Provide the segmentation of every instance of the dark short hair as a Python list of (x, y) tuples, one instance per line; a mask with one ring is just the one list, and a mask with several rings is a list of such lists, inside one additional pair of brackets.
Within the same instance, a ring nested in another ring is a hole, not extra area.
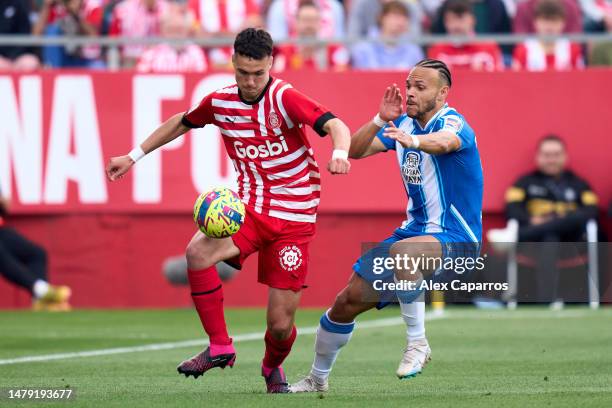
[(553, 20), (556, 19), (566, 19), (566, 11), (564, 5), (558, 0), (540, 0), (536, 2), (534, 10), (534, 18), (540, 18)]
[(556, 142), (560, 144), (561, 144), (564, 149), (566, 148), (566, 143), (564, 139), (563, 139), (559, 136), (555, 134), (548, 134), (540, 138), (540, 139), (537, 144), (537, 150), (539, 151), (543, 144), (547, 142)]
[(319, 6), (317, 4), (314, 0), (301, 0), (298, 5), (297, 11), (299, 12), (302, 8), (306, 7), (310, 7), (315, 8), (318, 10), (319, 10)]
[(471, 0), (447, 0), (442, 6), (442, 16), (446, 15), (448, 13), (452, 13), (460, 16), (466, 14), (466, 13), (474, 15), (473, 6)]
[(438, 71), (440, 78), (444, 83), (450, 87), (452, 84), (452, 79), (450, 71), (447, 65), (443, 62), (439, 60), (433, 59), (423, 59), (416, 64), (414, 68), (419, 67), (434, 69)]
[(272, 55), (273, 47), (273, 41), (269, 33), (263, 29), (251, 28), (247, 28), (240, 32), (236, 37), (234, 44), (234, 53), (257, 60), (261, 60)]
[(400, 14), (408, 18), (410, 17), (410, 12), (407, 6), (401, 1), (396, 0), (392, 0), (387, 2), (383, 4), (380, 14), (380, 18), (388, 14), (393, 13)]

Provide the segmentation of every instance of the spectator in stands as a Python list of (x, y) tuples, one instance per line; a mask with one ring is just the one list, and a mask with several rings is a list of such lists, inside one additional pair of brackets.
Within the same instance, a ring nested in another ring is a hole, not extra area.
[[(513, 31), (516, 33), (536, 33), (535, 22), (535, 12), (537, 4), (540, 0), (525, 0), (518, 3), (517, 12), (513, 22)], [(581, 12), (577, 2), (579, 0), (560, 0), (564, 11), (565, 18), (564, 33), (578, 33), (583, 31), (583, 25)]]
[[(475, 31), (478, 33), (509, 33), (511, 30), (511, 21), (505, 6), (502, 0), (472, 0), (472, 9), (476, 19)], [(449, 4), (452, 4), (452, 0), (446, 0), (440, 8), (437, 16), (432, 25), (431, 31), (434, 33), (446, 33), (444, 22), (445, 11)]]
[[(87, 36), (94, 37), (98, 35), (102, 15), (102, 11), (99, 0), (44, 0), (32, 31), (33, 35), (64, 36), (72, 37), (81, 36)], [(69, 45), (64, 46), (58, 45), (43, 46), (43, 60), (45, 65), (56, 68), (63, 67), (75, 67), (104, 68), (105, 64), (101, 59), (101, 48), (96, 45), (87, 46)]]
[[(496, 43), (468, 43), (461, 45), (450, 43), (439, 43), (429, 48), (428, 53), (429, 58), (440, 60), (444, 62), (452, 69), (465, 68), (482, 71), (499, 71), (504, 69), (504, 64), (501, 50)], [(473, 11), (471, 0), (449, 0), (444, 9), (443, 19), (446, 32), (450, 35), (469, 37), (475, 36), (476, 17)]]
[[(29, 10), (25, 1), (21, 0), (5, 0), (0, 3), (0, 35), (26, 35), (31, 33), (31, 26), (29, 16)], [(30, 47), (22, 46), (0, 46), (0, 72), (13, 70), (18, 71), (31, 71), (39, 68), (40, 64), (38, 58)]]
[[(187, 44), (183, 46), (174, 47), (166, 43), (161, 43), (147, 48), (138, 61), (136, 69), (140, 72), (202, 72), (207, 70), (207, 65), (206, 56), (202, 48), (194, 44)], [(161, 18), (160, 27), (160, 33), (162, 37), (177, 39), (186, 39), (193, 35), (196, 28), (195, 17), (193, 11), (187, 8), (186, 4), (175, 3), (171, 3), (166, 12)]]
[[(151, 37), (160, 35), (160, 23), (162, 15), (168, 10), (168, 2), (165, 0), (125, 0), (114, 7), (109, 33), (111, 36), (134, 37)], [(122, 47), (122, 65), (125, 67), (133, 67), (146, 47), (139, 44), (130, 44)]]
[(412, 67), (423, 58), (423, 52), (420, 47), (407, 41), (405, 37), (409, 34), (410, 17), (406, 8), (400, 1), (389, 1), (383, 5), (379, 19), (379, 25), (380, 29), (378, 37), (355, 45), (352, 51), (353, 67), (357, 69), (390, 69), (405, 70)]
[[(263, 19), (260, 12), (259, 3), (257, 0), (189, 0), (189, 6), (195, 14), (196, 18), (199, 22), (201, 31), (204, 36), (213, 37), (229, 37), (232, 41), (235, 34), (248, 27), (263, 27)], [(212, 67), (219, 69), (228, 69), (232, 67), (231, 61), (232, 51), (232, 46), (220, 47), (210, 49), (208, 53), (210, 63)]]
[[(268, 11), (266, 22), (267, 28), (275, 42), (281, 41), (289, 38), (295, 34), (297, 9), (301, 0), (274, 0), (271, 4)], [(344, 27), (344, 10), (342, 4), (337, 0), (316, 0), (321, 16), (321, 24), (320, 37), (325, 39), (336, 38), (343, 38), (345, 34)]]
[[(610, 41), (596, 43), (592, 48), (590, 55), (589, 61), (589, 65), (596, 66), (612, 66), (612, 42)], [(605, 26), (608, 33), (612, 33), (612, 13), (605, 14), (604, 20)]]
[[(539, 39), (534, 38), (516, 46), (513, 58), (513, 68), (517, 70), (542, 71), (547, 70), (564, 70), (584, 68), (584, 63), (581, 46), (573, 43), (566, 39), (551, 40)], [(534, 12), (535, 17), (534, 24), (536, 34), (546, 36), (559, 35), (563, 33), (566, 22), (565, 9), (560, 0), (538, 0)]]
[(64, 311), (70, 309), (68, 302), (71, 292), (67, 286), (55, 286), (48, 283), (47, 272), (47, 253), (43, 248), (27, 239), (13, 229), (7, 226), (3, 217), (7, 215), (11, 202), (0, 193), (0, 274), (10, 282), (29, 291), (34, 299), (33, 306), (34, 310)]
[[(352, 0), (348, 15), (348, 26), (347, 33), (349, 38), (362, 39), (369, 37), (374, 38), (378, 36), (379, 29), (378, 18), (381, 12), (382, 6), (390, 0)], [(421, 23), (423, 19), (423, 12), (421, 2), (414, 0), (412, 1), (402, 1), (407, 9), (410, 16), (410, 34), (415, 36), (421, 34)]]
[[(273, 69), (277, 71), (307, 69), (312, 69), (321, 70), (328, 69), (336, 71), (340, 71), (346, 69), (350, 59), (348, 51), (344, 46), (334, 45), (287, 44), (279, 46), (274, 57), (274, 65)], [(302, 0), (297, 11), (296, 22), (296, 33), (293, 39), (306, 40), (316, 40), (319, 36), (321, 21), (321, 16), (320, 11), (316, 3), (312, 0)]]
[[(575, 242), (584, 240), (587, 221), (598, 218), (597, 197), (586, 181), (582, 179), (566, 167), (567, 159), (566, 145), (562, 139), (555, 135), (548, 135), (538, 142), (536, 158), (537, 170), (519, 178), (506, 192), (506, 215), (509, 220), (507, 228), (489, 230), (487, 236), (490, 242), (498, 247), (508, 243), (523, 242)], [(548, 244), (536, 247), (539, 301), (548, 302), (557, 301), (555, 293), (558, 276), (556, 265), (559, 255), (559, 246)]]
[(586, 31), (606, 31), (606, 19), (612, 18), (612, 0), (580, 0), (580, 4), (584, 17), (584, 25)]

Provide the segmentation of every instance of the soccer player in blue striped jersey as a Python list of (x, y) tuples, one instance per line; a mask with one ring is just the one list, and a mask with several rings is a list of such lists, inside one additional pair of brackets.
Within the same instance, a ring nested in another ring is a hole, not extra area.
[[(397, 371), (398, 378), (409, 378), (419, 373), (430, 358), (431, 350), (425, 336), (423, 291), (427, 288), (421, 283), (441, 283), (464, 279), (468, 274), (464, 267), (459, 273), (458, 260), (471, 258), (473, 263), (479, 254), (482, 230), (481, 219), (483, 184), (482, 169), (474, 132), (462, 115), (447, 105), (446, 100), (452, 83), (450, 71), (442, 61), (427, 59), (418, 63), (409, 73), (406, 83), (406, 112), (403, 114), (403, 100), (400, 89), (394, 84), (386, 89), (378, 114), (355, 133), (351, 140), (350, 157), (358, 159), (393, 150), (397, 159), (404, 187), (408, 196), (407, 219), (385, 240), (365, 253), (355, 264), (347, 286), (339, 293), (333, 306), (321, 318), (315, 345), (315, 357), (311, 372), (308, 376), (290, 387), (291, 392), (327, 391), (328, 378), (339, 351), (350, 339), (357, 315), (375, 307), (380, 309), (392, 301), (399, 301), (402, 315), (407, 326), (407, 345)], [(380, 260), (417, 259), (440, 260), (444, 262), (415, 264), (396, 262), (384, 266)], [(384, 290), (383, 284), (411, 282), (413, 286), (397, 285), (391, 290)]]

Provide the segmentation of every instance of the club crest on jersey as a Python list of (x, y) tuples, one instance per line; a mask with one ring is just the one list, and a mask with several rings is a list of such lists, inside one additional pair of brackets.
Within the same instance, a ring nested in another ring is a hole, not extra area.
[(448, 116), (444, 118), (444, 122), (443, 129), (448, 130), (455, 133), (459, 133), (462, 127), (462, 122), (460, 118), (456, 116)]
[(268, 118), (268, 124), (271, 129), (277, 129), (281, 127), (281, 120), (277, 113), (273, 111), (269, 113)]
[(296, 270), (303, 264), (302, 252), (297, 246), (293, 245), (291, 246), (285, 246), (279, 253), (279, 261), (282, 268), (290, 272)]
[(422, 184), (422, 178), (420, 170), (420, 163), (421, 157), (419, 153), (413, 152), (408, 152), (403, 163), (402, 168), (402, 175), (404, 179), (407, 184)]

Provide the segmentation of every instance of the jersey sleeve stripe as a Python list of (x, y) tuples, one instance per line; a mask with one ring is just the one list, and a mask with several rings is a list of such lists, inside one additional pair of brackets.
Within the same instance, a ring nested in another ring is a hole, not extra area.
[(286, 84), (280, 89), (276, 95), (276, 98), (277, 104), (282, 115), (288, 128), (290, 129), (294, 127), (294, 123), (293, 122), (289, 117), (285, 108), (282, 101), (282, 97), (285, 91), (286, 90), (293, 87), (289, 84)]
[(323, 137), (327, 135), (327, 133), (323, 128), (326, 123), (330, 120), (336, 118), (334, 114), (330, 112), (326, 112), (317, 119), (314, 124), (313, 129), (320, 136)]

